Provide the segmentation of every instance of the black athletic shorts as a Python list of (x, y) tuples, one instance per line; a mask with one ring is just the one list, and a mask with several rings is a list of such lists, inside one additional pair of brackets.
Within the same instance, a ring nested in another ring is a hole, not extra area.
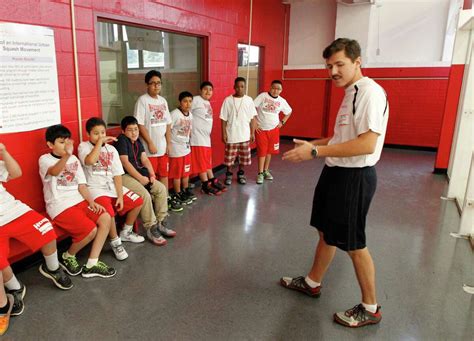
[(362, 249), (366, 247), (366, 238), (365, 234), (366, 218), (371, 201), (376, 189), (377, 178), (375, 167), (354, 168), (332, 167), (324, 166), (314, 193), (313, 204), (310, 226), (315, 227), (324, 234), (324, 239), (327, 244), (335, 246), (345, 251)]

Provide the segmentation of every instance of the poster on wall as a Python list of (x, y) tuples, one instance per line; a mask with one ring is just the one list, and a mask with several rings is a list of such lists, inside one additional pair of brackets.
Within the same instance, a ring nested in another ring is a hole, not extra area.
[(53, 29), (39, 26), (0, 22), (0, 133), (8, 133), (29, 131), (60, 123), (60, 110), (57, 71)]

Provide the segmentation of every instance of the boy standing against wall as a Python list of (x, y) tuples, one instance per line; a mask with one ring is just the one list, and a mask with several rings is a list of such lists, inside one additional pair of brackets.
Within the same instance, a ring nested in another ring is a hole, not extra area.
[[(264, 180), (273, 180), (273, 176), (270, 172), (269, 168), (272, 155), (279, 153), (279, 145), (280, 129), (285, 125), (291, 114), (292, 110), (285, 99), (280, 96), (282, 89), (282, 83), (278, 80), (274, 80), (271, 84), (270, 91), (261, 93), (254, 101), (258, 113), (257, 118), (256, 141), (257, 145), (258, 167), (258, 171), (256, 183), (263, 184)], [(285, 117), (280, 121), (279, 115), (281, 111)]]
[(211, 134), (213, 123), (213, 112), (210, 102), (213, 92), (213, 86), (211, 82), (205, 81), (200, 86), (200, 95), (193, 97), (191, 112), (193, 116), (193, 120), (191, 138), (191, 147), (192, 171), (198, 173), (202, 184), (201, 192), (211, 195), (218, 195), (227, 190), (227, 188), (215, 178), (212, 169), (212, 159)]
[(245, 166), (251, 164), (251, 159), (250, 142), (254, 142), (255, 138), (255, 127), (256, 123), (254, 118), (257, 114), (252, 98), (245, 94), (246, 79), (242, 77), (237, 77), (234, 82), (234, 94), (226, 97), (222, 105), (220, 117), (222, 125), (222, 140), (225, 144), (225, 156), (224, 163), (227, 168), (225, 184), (231, 185), (233, 176), (232, 167), (237, 156), (239, 160), (239, 170), (237, 174), (238, 182), (243, 185), (247, 183), (244, 170)]
[[(159, 95), (161, 91), (162, 83), (162, 76), (160, 72), (155, 70), (150, 70), (145, 76), (145, 81), (147, 88), (147, 93), (139, 97), (135, 105), (134, 115), (138, 122), (140, 137), (144, 147), (145, 151), (154, 171), (158, 176), (161, 183), (168, 189), (168, 181), (169, 163), (168, 154), (171, 135), (171, 118), (166, 99)], [(176, 212), (182, 211), (183, 208), (180, 202), (168, 196), (169, 209)]]

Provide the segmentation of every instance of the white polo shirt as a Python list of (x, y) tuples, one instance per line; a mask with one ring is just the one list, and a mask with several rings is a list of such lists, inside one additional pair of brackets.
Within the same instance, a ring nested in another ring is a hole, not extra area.
[(382, 87), (368, 77), (364, 77), (345, 89), (345, 95), (337, 115), (334, 131), (334, 135), (327, 145), (342, 143), (354, 139), (370, 130), (378, 134), (375, 151), (371, 154), (351, 157), (326, 157), (326, 165), (350, 168), (360, 168), (375, 165), (379, 160), (383, 146), (386, 132), (389, 114), (389, 107), (386, 94)]

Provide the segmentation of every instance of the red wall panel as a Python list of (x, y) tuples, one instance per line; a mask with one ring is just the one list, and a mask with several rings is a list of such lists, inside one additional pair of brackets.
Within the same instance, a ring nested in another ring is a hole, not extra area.
[[(220, 138), (220, 122), (218, 118), (221, 104), (226, 95), (232, 94), (233, 81), (237, 74), (237, 42), (248, 42), (250, 11), (250, 1), (197, 0), (193, 1), (176, 0), (162, 1), (153, 0), (115, 1), (76, 0), (75, 12), (82, 113), (83, 125), (88, 118), (100, 114), (100, 95), (98, 87), (97, 62), (95, 39), (95, 25), (97, 17), (102, 17), (119, 20), (125, 23), (138, 24), (208, 37), (208, 60), (209, 80), (215, 84), (214, 96), (211, 102), (215, 113), (215, 124), (212, 136), (214, 150), (213, 159), (216, 165), (222, 163), (224, 151)], [(78, 142), (78, 126), (76, 102), (70, 9), (69, 2), (38, 0), (23, 2), (12, 0), (3, 0), (0, 9), (0, 21), (49, 26), (54, 29), (58, 75), (58, 82), (62, 122), (71, 129), (77, 146)], [(253, 2), (253, 22), (252, 43), (263, 46), (265, 52), (261, 89), (267, 89), (272, 79), (281, 78), (283, 61), (283, 45), (285, 26), (285, 7), (280, 0), (261, 0)], [(44, 128), (38, 131), (1, 135), (0, 141), (5, 144), (23, 168), (24, 176), (7, 184), (7, 188), (20, 199), (38, 210), (44, 210), (43, 197), (38, 171), (37, 161), (40, 155), (47, 151), (44, 139)], [(167, 99), (172, 104), (175, 99)]]
[(443, 119), (440, 134), (437, 157), (435, 163), (435, 169), (447, 169), (448, 167), (452, 142), (454, 133), (457, 115), (459, 99), (462, 86), (465, 65), (453, 64), (451, 69), (445, 103)]
[[(400, 145), (426, 147), (438, 147), (446, 98), (450, 68), (446, 67), (434, 68), (420, 68), (377, 68), (363, 69), (363, 74), (374, 78), (386, 91), (390, 105), (390, 118), (387, 130), (386, 143)], [(289, 103), (298, 109), (304, 108), (306, 103), (311, 103), (314, 98), (323, 99), (325, 103), (314, 102), (314, 109), (324, 113), (312, 117), (317, 120), (309, 128), (305, 120), (292, 118), (291, 129), (288, 129), (292, 136), (313, 137), (323, 137), (332, 135), (334, 124), (338, 109), (344, 95), (343, 89), (337, 88), (332, 85), (326, 87), (314, 85), (330, 81), (325, 70), (315, 69), (311, 70), (285, 70), (284, 77), (286, 86), (284, 96), (288, 97)], [(321, 127), (318, 129), (310, 129), (313, 127)], [(291, 86), (291, 90), (287, 89)]]

